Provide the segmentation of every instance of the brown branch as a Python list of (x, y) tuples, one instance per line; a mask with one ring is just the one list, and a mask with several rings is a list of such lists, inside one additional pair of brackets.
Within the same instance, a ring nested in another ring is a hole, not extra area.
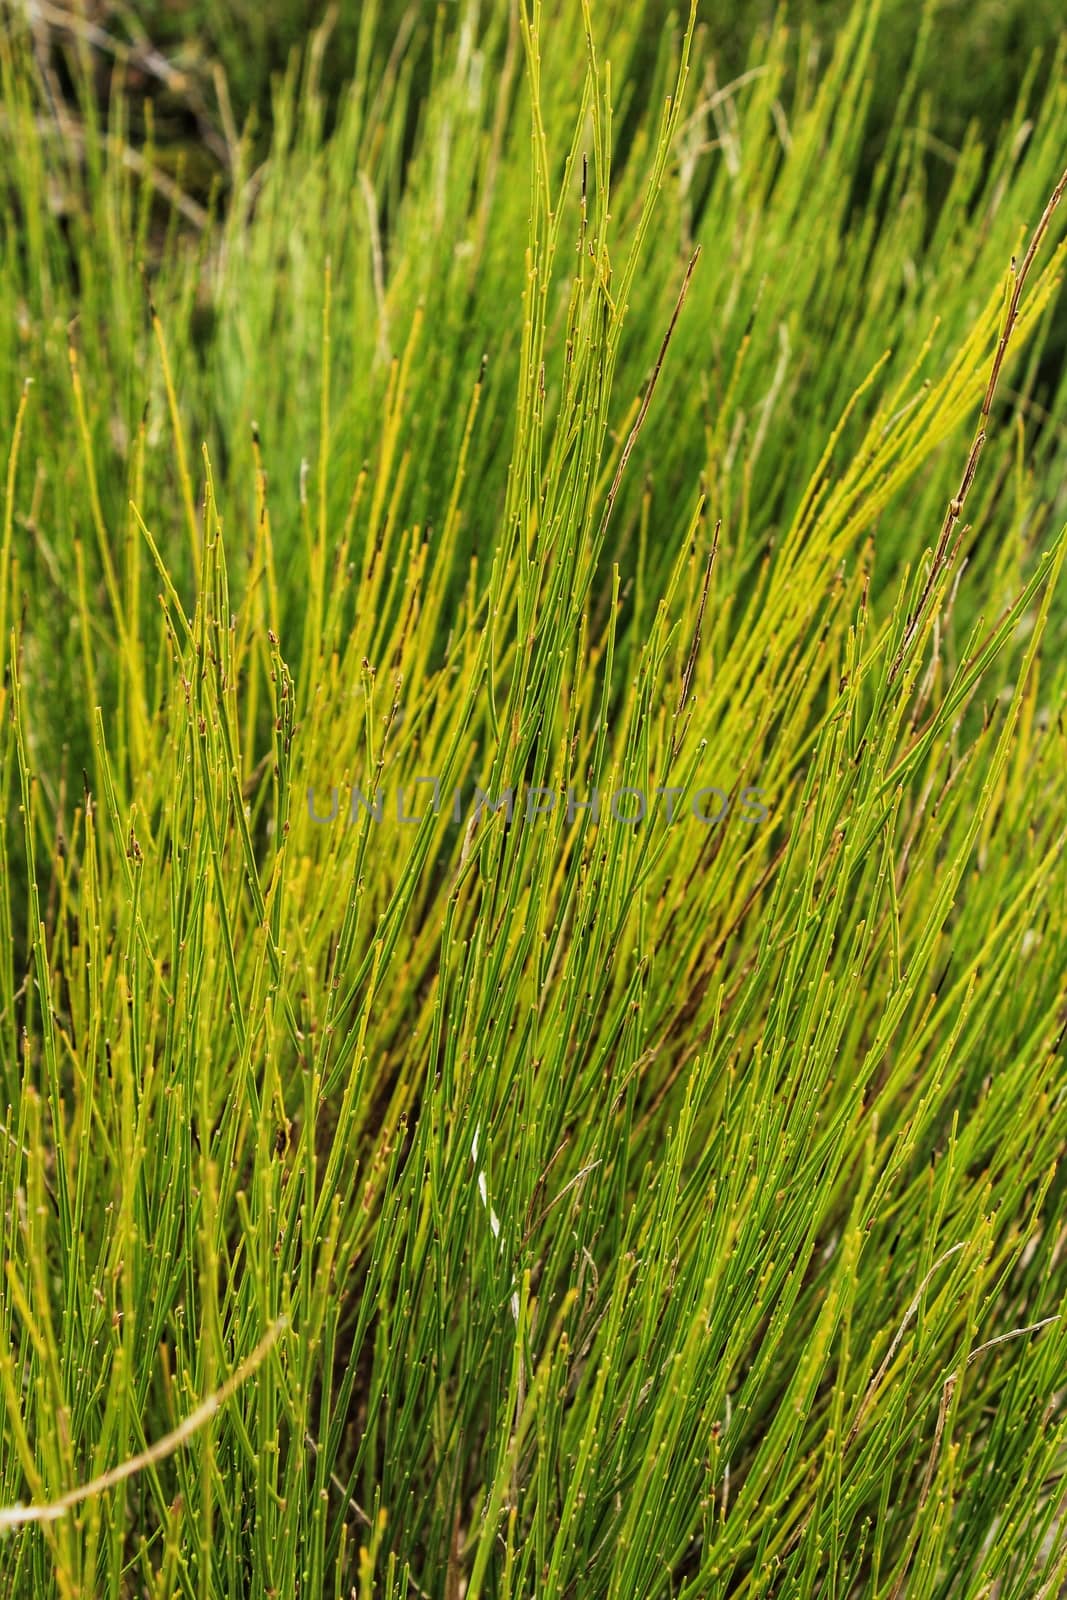
[(283, 1315), (273, 1325), (252, 1352), (235, 1370), (222, 1386), (211, 1394), (174, 1430), (143, 1451), (86, 1483), (75, 1487), (49, 1503), (27, 1505), (19, 1503), (0, 1508), (0, 1531), (29, 1524), (56, 1521), (75, 1506), (104, 1492), (174, 1453), (215, 1416), (220, 1409), (260, 1365), (288, 1324), (288, 1318)]
[(930, 571), (917, 607), (909, 614), (903, 639), (890, 668), (889, 683), (895, 678), (923, 621), (938, 578), (948, 564), (945, 557), (951, 535), (960, 518), (975, 477), (980, 456), (986, 439), (991, 410), (1005, 357), (1018, 316), (1024, 286), (1039, 248), (1067, 186), (1066, 168), (1046, 205), (1020, 266), (1012, 259), (1015, 282), (984, 395), (977, 427), (958, 492), (950, 502), (944, 518)]

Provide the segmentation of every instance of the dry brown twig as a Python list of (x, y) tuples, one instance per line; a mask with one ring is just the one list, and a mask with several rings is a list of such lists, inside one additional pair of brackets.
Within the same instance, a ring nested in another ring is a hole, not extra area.
[(46, 1503), (28, 1505), (20, 1503), (0, 1508), (0, 1531), (30, 1524), (56, 1521), (77, 1505), (102, 1493), (173, 1454), (214, 1417), (219, 1410), (257, 1369), (288, 1325), (288, 1319), (284, 1314), (275, 1322), (248, 1357), (237, 1367), (226, 1382), (210, 1395), (176, 1428), (145, 1450), (83, 1484)]
[(976, 430), (958, 492), (947, 508), (929, 573), (918, 604), (908, 617), (903, 638), (891, 665), (888, 682), (893, 682), (923, 621), (939, 577), (944, 570), (951, 565), (963, 536), (962, 532), (949, 552), (949, 541), (959, 521), (976, 474), (979, 460), (986, 438), (989, 419), (1006, 353), (1017, 321), (1024, 285), (1050, 223), (1067, 187), (1067, 169), (1065, 169), (1047, 203), (1020, 265), (1011, 259), (1015, 280), (986, 388)]

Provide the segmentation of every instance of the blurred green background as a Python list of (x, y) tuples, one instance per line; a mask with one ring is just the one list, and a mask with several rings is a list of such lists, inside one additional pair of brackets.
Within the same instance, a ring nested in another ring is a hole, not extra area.
[[(97, 57), (97, 79), (104, 94), (113, 59), (122, 53), (130, 63), (129, 83), (155, 100), (161, 141), (170, 139), (172, 156), (183, 146), (187, 170), (202, 177), (212, 168), (212, 151), (203, 140), (204, 122), (218, 123), (218, 72), (223, 73), (234, 124), (239, 130), (253, 113), (264, 140), (270, 120), (271, 83), (326, 21), (330, 36), (322, 58), (321, 79), (328, 103), (353, 75), (361, 29), (373, 36), (375, 54), (384, 60), (401, 31), (411, 36), (407, 56), (427, 72), (435, 29), (457, 27), (469, 10), (461, 0), (390, 0), (328, 5), (321, 0), (155, 0), (132, 6), (113, 0), (71, 0), (66, 4), (37, 0), (3, 0), (9, 14), (23, 13), (60, 53), (75, 40)], [(919, 82), (932, 101), (940, 148), (930, 154), (947, 165), (973, 120), (990, 136), (1011, 117), (1030, 72), (1040, 88), (1053, 68), (1054, 53), (1065, 32), (1062, 0), (939, 0), (925, 6), (915, 0), (882, 0), (877, 51), (879, 70), (872, 97), (869, 130), (872, 160), (922, 33), (929, 30)], [(698, 15), (726, 77), (745, 68), (756, 40), (780, 11), (797, 30), (809, 29), (816, 48), (825, 53), (848, 10), (848, 0), (797, 0), (783, 8), (767, 0), (698, 0)], [(665, 28), (679, 7), (664, 0), (660, 10)], [(509, 6), (511, 0), (487, 0), (480, 13)], [(199, 120), (190, 110), (199, 104), (205, 113)]]

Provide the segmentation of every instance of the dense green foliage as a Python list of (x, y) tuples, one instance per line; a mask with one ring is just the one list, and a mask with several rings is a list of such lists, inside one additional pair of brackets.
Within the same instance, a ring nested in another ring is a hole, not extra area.
[(0, 640), (0, 1071), (0, 1595), (331, 1598), (1051, 1600), (1067, 1577), (1067, 1182), (1067, 799), (1066, 382), (1056, 344), (1064, 255), (1067, 76), (1051, 50), (933, 178), (946, 127), (926, 90), (939, 16), (856, 6), (818, 57), (805, 30), (748, 26), (729, 82), (707, 21), (624, 0), (485, 7), (460, 2), (402, 20), (363, 6), (314, 39), (243, 134), (237, 116), (263, 92), (251, 45), (237, 111), (220, 119), (219, 189), (184, 172), (125, 69), (101, 91), (99, 38), (64, 54), (15, 17), (0, 37)]

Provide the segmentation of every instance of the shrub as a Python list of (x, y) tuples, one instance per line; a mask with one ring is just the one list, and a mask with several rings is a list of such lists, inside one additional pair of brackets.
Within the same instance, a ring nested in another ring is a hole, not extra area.
[(0, 1577), (11, 1596), (854, 1597), (1032, 1600), (1067, 1580), (1063, 1517), (1067, 948), (1063, 385), (1047, 351), (1063, 263), (1064, 74), (983, 148), (969, 136), (944, 197), (930, 198), (920, 75), (906, 76), (870, 182), (863, 182), (879, 21), (857, 7), (818, 72), (783, 25), (760, 37), (736, 82), (711, 77), (708, 34), (675, 19), (648, 52), (648, 14), (605, 0), (594, 8), (466, 9), (437, 33), (424, 97), (402, 46), (383, 65), (370, 36), (330, 122), (316, 50), (276, 88), (267, 162), (238, 142), (228, 202), (203, 205), (128, 138), (122, 90), (102, 120), (84, 82), (75, 118), (23, 31), (0, 40), (3, 160), (0, 434), (6, 442), (0, 608), (8, 664), (0, 745), (0, 1036), (5, 1280), (0, 1302)]

